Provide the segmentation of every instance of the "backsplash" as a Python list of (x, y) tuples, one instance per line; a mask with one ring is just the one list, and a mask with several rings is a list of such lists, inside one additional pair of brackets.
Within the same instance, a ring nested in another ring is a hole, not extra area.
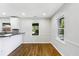
[(2, 31), (5, 32), (11, 32), (11, 24), (9, 23), (2, 23)]

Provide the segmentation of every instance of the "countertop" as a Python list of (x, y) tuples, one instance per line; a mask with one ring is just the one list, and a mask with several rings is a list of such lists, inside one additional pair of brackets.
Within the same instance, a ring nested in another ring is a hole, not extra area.
[(10, 37), (16, 35), (24, 34), (24, 31), (23, 33), (21, 32), (16, 33), (12, 32), (10, 33), (6, 33), (0, 32), (0, 37)]

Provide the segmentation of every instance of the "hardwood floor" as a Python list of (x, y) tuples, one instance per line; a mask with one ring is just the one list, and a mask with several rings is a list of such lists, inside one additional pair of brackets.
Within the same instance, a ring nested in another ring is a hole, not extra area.
[(61, 56), (59, 52), (49, 43), (47, 44), (23, 44), (21, 45), (11, 53), (10, 52), (9, 56)]

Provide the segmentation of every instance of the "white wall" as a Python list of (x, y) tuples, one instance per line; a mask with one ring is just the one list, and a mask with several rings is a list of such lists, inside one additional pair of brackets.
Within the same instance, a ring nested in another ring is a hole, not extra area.
[[(78, 55), (79, 57), (79, 4), (73, 4), (75, 3), (71, 4), (65, 4), (61, 10), (60, 8), (60, 11), (55, 14), (53, 18), (52, 16), (51, 23), (51, 42), (54, 46), (55, 45), (56, 48), (64, 55)], [(57, 32), (56, 19), (62, 16), (63, 14), (65, 18), (64, 22), (65, 20), (65, 30), (64, 33), (65, 31), (64, 37), (64, 41), (65, 39), (64, 43), (63, 43), (57, 39)]]
[[(29, 18), (31, 19), (23, 18), (25, 19), (20, 19), (20, 22), (21, 32), (25, 32), (24, 39), (23, 41), (29, 43), (41, 43), (44, 42), (42, 43), (46, 42), (45, 43), (50, 41), (50, 20), (48, 19), (38, 19), (40, 18), (35, 19)], [(39, 23), (39, 36), (32, 36), (32, 23), (36, 23), (34, 22)]]

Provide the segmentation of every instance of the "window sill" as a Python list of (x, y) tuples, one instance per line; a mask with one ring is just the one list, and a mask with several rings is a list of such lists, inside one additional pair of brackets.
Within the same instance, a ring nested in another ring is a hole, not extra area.
[(60, 39), (58, 36), (56, 40), (63, 44), (65, 44), (65, 41)]

